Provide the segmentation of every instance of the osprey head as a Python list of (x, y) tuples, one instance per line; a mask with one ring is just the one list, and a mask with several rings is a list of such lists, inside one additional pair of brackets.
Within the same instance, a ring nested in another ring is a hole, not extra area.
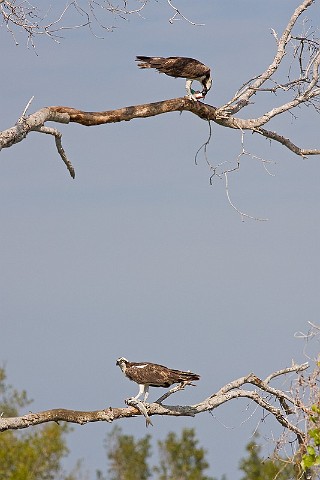
[(207, 74), (206, 78), (205, 76), (201, 82), (203, 86), (203, 88), (202, 93), (204, 97), (210, 89), (212, 85), (212, 79), (209, 74), (208, 76)]
[(123, 372), (126, 370), (127, 363), (129, 363), (129, 362), (126, 358), (122, 357), (121, 357), (117, 359), (116, 364), (116, 365), (120, 367)]

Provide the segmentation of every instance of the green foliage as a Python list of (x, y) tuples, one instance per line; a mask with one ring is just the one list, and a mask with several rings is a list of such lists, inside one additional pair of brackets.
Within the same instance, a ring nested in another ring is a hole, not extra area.
[(61, 427), (56, 424), (50, 424), (30, 434), (19, 435), (11, 431), (5, 432), (0, 435), (0, 478), (3, 480), (42, 480), (55, 479), (57, 474), (61, 472), (60, 463), (62, 457), (68, 453), (62, 434), (66, 431), (66, 427)]
[[(148, 460), (151, 454), (150, 435), (147, 435), (139, 440), (135, 440), (133, 436), (129, 435), (123, 435), (120, 427), (115, 427), (108, 436), (106, 444), (109, 463), (109, 468), (110, 480), (147, 480), (151, 476), (152, 470), (157, 476), (151, 477), (160, 480), (214, 480), (204, 475), (202, 472), (210, 466), (205, 459), (206, 450), (198, 447), (198, 441), (195, 437), (195, 433), (194, 429), (184, 429), (179, 437), (173, 432), (169, 433), (164, 441), (159, 441), (158, 444), (160, 460), (160, 465), (151, 469), (148, 464)], [(101, 472), (99, 472), (99, 478), (101, 478)]]
[(147, 480), (151, 475), (147, 460), (151, 452), (150, 439), (150, 435), (147, 435), (139, 440), (135, 440), (133, 436), (129, 435), (122, 435), (120, 427), (115, 427), (108, 436), (107, 442), (107, 454), (110, 466), (109, 468), (110, 480)]
[(169, 433), (164, 441), (158, 441), (160, 456), (160, 463), (159, 467), (155, 467), (155, 471), (159, 474), (159, 480), (213, 480), (212, 477), (205, 476), (203, 472), (210, 466), (205, 459), (206, 452), (203, 448), (199, 448), (194, 429), (183, 429), (180, 439), (173, 431)]
[(316, 405), (312, 405), (312, 410), (315, 414), (311, 414), (309, 418), (310, 422), (316, 426), (308, 430), (308, 434), (310, 438), (310, 443), (307, 447), (307, 451), (302, 457), (301, 466), (304, 471), (313, 467), (320, 465), (320, 426), (319, 428), (320, 422), (320, 407)]
[(240, 480), (271, 480), (275, 479), (280, 480), (289, 480), (295, 478), (295, 473), (294, 466), (291, 464), (285, 463), (285, 461), (280, 459), (270, 459), (264, 460), (261, 454), (261, 446), (257, 444), (258, 435), (256, 434), (254, 440), (248, 443), (245, 450), (248, 452), (248, 456), (240, 461), (239, 468), (245, 474)]
[[(157, 480), (215, 480), (205, 475), (205, 470), (210, 467), (206, 459), (206, 451), (199, 444), (195, 434), (195, 429), (182, 429), (180, 436), (170, 431), (164, 441), (158, 441), (159, 457), (159, 464), (152, 469), (152, 479)], [(150, 456), (150, 435), (147, 435), (140, 440), (135, 440), (133, 436), (123, 435), (120, 428), (115, 427), (109, 435), (106, 443), (109, 462), (110, 466), (108, 480), (148, 480), (151, 476), (151, 470), (148, 466), (148, 460)], [(248, 455), (241, 460), (238, 468), (245, 474), (240, 480), (290, 480), (296, 478), (294, 465), (280, 458), (264, 460), (261, 454), (262, 447), (257, 443), (258, 435), (255, 435), (254, 441), (249, 442), (246, 448)], [(104, 480), (101, 471), (96, 479)], [(224, 475), (221, 480), (227, 480)]]
[[(36, 427), (27, 433), (23, 433), (12, 430), (0, 433), (0, 476), (1, 480), (48, 480), (62, 478), (61, 460), (68, 452), (65, 439), (65, 435), (69, 428), (65, 425), (60, 426), (56, 424), (48, 424), (43, 427)], [(20, 408), (24, 407), (30, 403), (28, 399), (25, 391), (19, 392), (6, 383), (6, 375), (4, 369), (0, 367), (0, 410), (3, 416), (18, 416)], [(67, 477), (71, 480), (73, 477)]]

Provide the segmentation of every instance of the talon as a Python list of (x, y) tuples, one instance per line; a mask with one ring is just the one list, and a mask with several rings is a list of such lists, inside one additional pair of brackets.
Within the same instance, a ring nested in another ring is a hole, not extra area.
[(192, 94), (189, 95), (190, 94), (188, 94), (184, 96), (190, 100), (197, 101), (199, 100)]

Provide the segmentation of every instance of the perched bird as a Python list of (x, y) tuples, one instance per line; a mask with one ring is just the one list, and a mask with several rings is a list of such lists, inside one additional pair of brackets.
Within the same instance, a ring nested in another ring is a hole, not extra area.
[(129, 362), (125, 357), (121, 357), (115, 362), (121, 369), (125, 376), (139, 385), (139, 391), (137, 396), (132, 398), (136, 400), (144, 393), (144, 401), (145, 403), (149, 393), (149, 386), (156, 387), (162, 387), (167, 388), (176, 383), (181, 383), (195, 381), (200, 379), (200, 376), (189, 371), (183, 371), (171, 369), (161, 365), (148, 362)]
[(137, 56), (135, 61), (141, 62), (137, 64), (141, 68), (154, 68), (160, 72), (172, 77), (180, 77), (186, 79), (186, 89), (188, 98), (195, 100), (197, 100), (195, 93), (191, 89), (192, 81), (197, 81), (201, 83), (203, 87), (200, 98), (204, 98), (211, 87), (212, 83), (212, 79), (210, 73), (210, 68), (199, 61), (195, 59), (186, 57), (167, 57), (169, 58), (159, 57)]

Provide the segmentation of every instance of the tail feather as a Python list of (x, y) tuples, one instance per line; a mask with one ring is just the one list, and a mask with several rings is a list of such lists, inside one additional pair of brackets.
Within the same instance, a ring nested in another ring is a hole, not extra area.
[(141, 56), (137, 56), (136, 59), (136, 61), (138, 61), (142, 63), (138, 63), (138, 67), (143, 68), (158, 68), (162, 63), (164, 59), (163, 57), (155, 57)]
[(183, 371), (172, 370), (172, 373), (177, 376), (176, 377), (179, 382), (190, 381), (196, 381), (200, 379), (200, 376), (191, 372), (187, 372)]

